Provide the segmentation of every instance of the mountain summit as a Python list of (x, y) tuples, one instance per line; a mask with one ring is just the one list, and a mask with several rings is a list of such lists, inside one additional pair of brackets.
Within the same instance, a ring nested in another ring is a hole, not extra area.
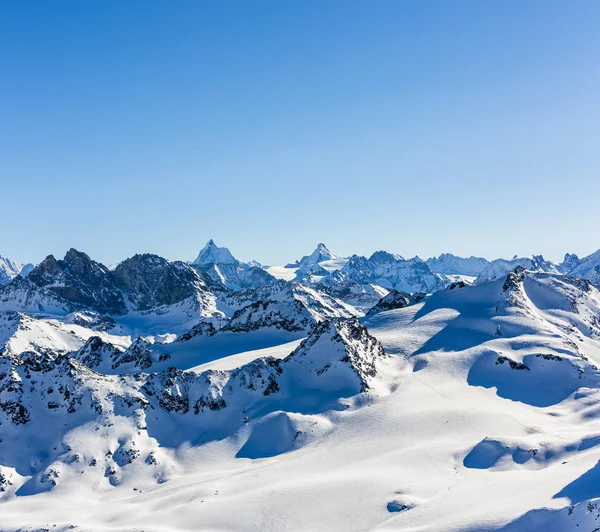
[(217, 246), (212, 238), (211, 238), (200, 252), (193, 264), (203, 266), (214, 264), (236, 264), (238, 261), (231, 253), (228, 248)]
[(0, 256), (0, 285), (7, 284), (19, 274), (25, 276), (32, 270), (33, 266), (32, 264), (28, 264), (24, 265), (14, 261), (12, 259)]
[(268, 272), (259, 267), (243, 263), (236, 259), (227, 248), (217, 246), (211, 238), (200, 252), (193, 265), (206, 271), (213, 280), (220, 283), (230, 289), (237, 290), (267, 285), (275, 280)]
[(309, 255), (304, 257), (299, 261), (298, 266), (299, 268), (304, 269), (317, 264), (328, 260), (332, 260), (337, 258), (327, 247), (324, 243), (319, 243), (314, 251)]

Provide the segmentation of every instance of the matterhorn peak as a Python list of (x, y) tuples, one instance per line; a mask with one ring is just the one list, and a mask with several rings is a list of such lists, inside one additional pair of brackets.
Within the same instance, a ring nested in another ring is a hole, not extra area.
[(298, 268), (305, 269), (320, 263), (328, 260), (332, 260), (337, 258), (327, 247), (324, 243), (320, 242), (317, 246), (315, 250), (309, 255), (302, 258), (298, 263)]
[(193, 264), (199, 265), (220, 264), (234, 264), (238, 262), (227, 248), (217, 246), (212, 238), (211, 238), (200, 252)]

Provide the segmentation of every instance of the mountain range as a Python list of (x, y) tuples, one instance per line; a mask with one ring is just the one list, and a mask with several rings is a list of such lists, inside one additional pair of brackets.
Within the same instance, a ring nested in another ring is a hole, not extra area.
[(35, 267), (0, 258), (0, 530), (385, 530), (592, 530), (600, 524), (599, 454), (600, 448), (600, 251), (583, 258), (568, 253), (559, 265), (538, 256), (492, 260), (446, 254), (425, 260), (379, 251), (369, 256), (336, 257), (322, 242), (312, 253), (281, 267), (241, 261), (211, 239), (192, 262), (171, 261), (153, 254), (137, 254), (110, 268), (72, 248), (59, 260), (51, 254)]

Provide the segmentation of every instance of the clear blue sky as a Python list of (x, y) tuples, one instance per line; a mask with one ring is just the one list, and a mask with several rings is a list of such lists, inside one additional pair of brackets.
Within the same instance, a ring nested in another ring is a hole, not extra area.
[(210, 237), (240, 258), (280, 264), (310, 252), (320, 240), (338, 254), (368, 254), (377, 249), (424, 257), (447, 251), (492, 257), (539, 253), (558, 260), (566, 250), (586, 254), (600, 247), (600, 1), (592, 1), (312, 1), (38, 1), (17, 0), (0, 2), (0, 187), (2, 223), (0, 254), (24, 261), (38, 261), (51, 252), (60, 257), (73, 246), (108, 264), (139, 252), (154, 252), (173, 259), (192, 259)]

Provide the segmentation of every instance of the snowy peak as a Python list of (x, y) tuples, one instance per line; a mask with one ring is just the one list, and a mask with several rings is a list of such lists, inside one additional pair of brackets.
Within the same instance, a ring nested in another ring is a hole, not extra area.
[(560, 265), (562, 271), (576, 277), (588, 280), (593, 284), (600, 287), (600, 250), (599, 250), (581, 259), (580, 259), (575, 255), (566, 254), (564, 262)]
[(231, 290), (241, 290), (265, 285), (269, 284), (276, 279), (261, 267), (243, 263), (234, 258), (230, 251), (226, 248), (217, 247), (212, 238), (202, 250), (192, 265), (202, 269), (214, 281)]
[(314, 266), (322, 262), (338, 258), (334, 254), (330, 252), (326, 245), (323, 243), (319, 243), (314, 251), (309, 255), (302, 258), (298, 263), (298, 267), (301, 269), (306, 269), (312, 266)]
[(333, 319), (320, 323), (295, 351), (283, 360), (282, 367), (284, 374), (289, 371), (295, 375), (295, 387), (322, 389), (320, 390), (346, 390), (352, 393), (363, 392), (370, 388), (372, 380), (377, 374), (376, 362), (386, 356), (383, 347), (356, 319), (345, 320)]
[(123, 314), (126, 309), (123, 296), (115, 285), (110, 272), (105, 266), (92, 260), (88, 255), (71, 248), (62, 260), (56, 260), (54, 256), (50, 255), (36, 267), (32, 271), (27, 278), (36, 285), (51, 291), (60, 297), (80, 306), (91, 308), (101, 313), (116, 314)]
[(238, 262), (227, 248), (222, 247), (218, 247), (211, 238), (200, 252), (193, 264), (203, 266), (214, 264), (237, 264)]
[(20, 274), (23, 269), (23, 265), (12, 260), (11, 259), (0, 256), (0, 285), (7, 284), (18, 275)]
[(575, 268), (581, 264), (582, 260), (575, 254), (566, 253), (564, 257), (563, 262), (558, 265), (558, 268), (561, 273), (569, 273), (575, 269)]
[(138, 254), (120, 263), (111, 274), (115, 279), (118, 286), (127, 296), (133, 307), (139, 310), (146, 310), (164, 305), (172, 305), (186, 299), (207, 291), (206, 284), (195, 269), (181, 262), (170, 262), (163, 258), (152, 254)]
[(388, 264), (393, 263), (399, 261), (405, 261), (404, 257), (398, 254), (394, 254), (381, 250), (380, 250), (373, 253), (368, 260), (372, 263)]

